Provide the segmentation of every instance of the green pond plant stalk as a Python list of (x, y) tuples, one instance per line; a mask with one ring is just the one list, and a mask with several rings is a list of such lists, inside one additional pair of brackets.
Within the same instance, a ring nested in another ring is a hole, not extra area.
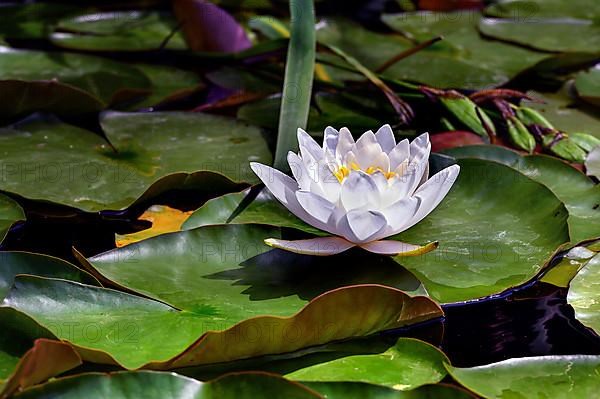
[(283, 87), (274, 164), (275, 169), (288, 170), (287, 155), (289, 151), (298, 152), (297, 128), (305, 129), (307, 125), (314, 76), (316, 45), (315, 18), (313, 0), (290, 0), (291, 26), (291, 32), (286, 61), (284, 83)]

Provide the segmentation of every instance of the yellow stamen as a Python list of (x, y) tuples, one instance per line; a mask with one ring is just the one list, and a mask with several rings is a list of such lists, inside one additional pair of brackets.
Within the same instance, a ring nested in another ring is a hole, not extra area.
[(336, 172), (334, 172), (335, 177), (337, 178), (339, 182), (342, 182), (346, 176), (347, 177), (350, 173), (350, 170), (345, 166), (340, 166), (342, 167), (338, 168)]
[[(351, 171), (358, 171), (362, 170), (357, 163), (352, 162), (349, 169), (347, 166), (343, 165), (337, 168), (333, 173), (334, 175), (340, 183), (347, 177), (348, 177)], [(386, 173), (381, 167), (369, 166), (364, 172), (368, 174), (372, 174), (378, 171), (383, 173), (387, 180), (394, 177), (398, 174), (392, 171)]]

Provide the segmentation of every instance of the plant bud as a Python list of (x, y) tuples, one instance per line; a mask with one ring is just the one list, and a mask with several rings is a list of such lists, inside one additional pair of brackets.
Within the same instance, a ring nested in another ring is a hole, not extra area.
[(528, 126), (531, 125), (537, 125), (541, 126), (545, 128), (554, 129), (554, 128), (546, 118), (540, 114), (537, 110), (527, 107), (518, 107), (516, 110), (517, 118), (523, 123)]
[(530, 153), (532, 153), (535, 148), (536, 144), (534, 136), (530, 133), (526, 126), (518, 119), (514, 117), (506, 119), (508, 129), (508, 133), (511, 141), (517, 148), (524, 150)]

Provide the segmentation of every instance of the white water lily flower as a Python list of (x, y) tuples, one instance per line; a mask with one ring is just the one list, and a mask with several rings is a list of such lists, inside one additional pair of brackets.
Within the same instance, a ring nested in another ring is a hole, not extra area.
[(290, 211), (305, 222), (334, 236), (292, 241), (273, 239), (264, 240), (268, 245), (296, 253), (318, 255), (334, 255), (355, 246), (380, 254), (409, 256), (427, 252), (438, 247), (436, 242), (421, 246), (383, 239), (406, 230), (422, 220), (443, 200), (457, 178), (460, 169), (458, 165), (452, 165), (429, 178), (428, 162), (431, 146), (427, 132), (410, 143), (407, 139), (396, 143), (391, 127), (385, 124), (375, 134), (368, 130), (355, 142), (349, 130), (345, 127), (338, 131), (331, 127), (326, 127), (322, 148), (303, 129), (298, 129), (299, 155), (292, 152), (288, 153), (288, 160), (294, 179), (279, 171), (263, 164), (251, 163), (252, 169), (276, 198)]

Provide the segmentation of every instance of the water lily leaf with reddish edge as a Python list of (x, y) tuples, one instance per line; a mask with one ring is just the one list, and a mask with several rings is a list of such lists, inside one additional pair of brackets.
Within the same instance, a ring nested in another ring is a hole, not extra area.
[(78, 399), (92, 394), (97, 397), (101, 393), (101, 398), (124, 399), (143, 397), (149, 399), (179, 398), (200, 399), (228, 399), (277, 397), (295, 399), (313, 399), (322, 398), (316, 392), (308, 388), (273, 374), (251, 372), (230, 374), (208, 382), (199, 381), (173, 373), (150, 371), (137, 371), (133, 372), (118, 372), (106, 374), (96, 373), (88, 373), (57, 379), (42, 385), (27, 390), (16, 397), (20, 399), (47, 397), (69, 399)]
[(252, 44), (247, 36), (245, 31), (230, 14), (215, 4), (202, 0), (181, 0), (173, 3), (173, 9), (175, 14), (179, 20), (187, 42), (191, 50), (196, 51), (220, 52), (233, 53), (248, 49)]
[(447, 150), (446, 153), (456, 158), (473, 158), (490, 160), (509, 166), (532, 179), (545, 185), (564, 203), (569, 213), (568, 221), (569, 227), (569, 234), (572, 242), (578, 242), (586, 239), (600, 237), (600, 191), (600, 187), (578, 170), (557, 158), (543, 155), (527, 155), (523, 156), (516, 152), (501, 146), (469, 146)]
[(568, 213), (563, 204), (548, 188), (513, 169), (495, 162), (473, 159), (463, 159), (458, 161), (461, 171), (449, 194), (433, 212), (418, 224), (396, 237), (403, 242), (418, 243), (436, 240), (440, 242), (440, 248), (425, 255), (414, 257), (399, 257), (394, 259), (417, 276), (424, 285), (431, 297), (443, 303), (468, 300), (495, 294), (528, 281), (540, 272), (557, 247), (569, 241), (567, 219)]
[(82, 361), (80, 357), (71, 345), (58, 341), (43, 339), (39, 339), (35, 341), (34, 345), (19, 361), (12, 375), (5, 381), (0, 380), (0, 398), (7, 397), (22, 389), (38, 384), (45, 381), (50, 378), (81, 365)]
[(62, 32), (54, 32), (50, 37), (52, 43), (58, 46), (71, 49), (93, 51), (142, 51), (159, 50), (169, 35), (174, 34), (165, 44), (165, 48), (170, 49), (183, 50), (187, 48), (186, 44), (181, 33), (177, 31), (177, 23), (171, 15), (150, 11), (114, 11), (79, 15), (61, 20), (57, 26)]
[(124, 209), (139, 201), (144, 201), (169, 189), (197, 189), (213, 195), (241, 188), (247, 183), (255, 183), (259, 180), (249, 168), (249, 160), (270, 164), (272, 157), (259, 129), (227, 118), (199, 113), (169, 112), (132, 114), (124, 113), (107, 113), (100, 119), (106, 135), (117, 152), (102, 138), (88, 131), (55, 121), (31, 121), (12, 128), (0, 130), (0, 145), (6, 152), (0, 160), (0, 170), (6, 171), (0, 189), (20, 195), (26, 198), (49, 201), (91, 212), (109, 209)]
[(2, 242), (9, 230), (12, 225), (17, 222), (25, 219), (25, 214), (22, 208), (14, 201), (8, 197), (0, 194), (0, 243)]
[(600, 254), (595, 254), (571, 281), (567, 298), (567, 302), (572, 306), (575, 311), (575, 317), (582, 323), (593, 330), (600, 335)]
[(534, 398), (568, 399), (575, 398), (592, 398), (597, 396), (598, 386), (598, 376), (600, 372), (600, 356), (580, 355), (566, 355), (564, 356), (544, 356), (509, 359), (496, 363), (470, 368), (458, 368), (446, 365), (450, 375), (459, 383), (482, 397), (490, 399)]
[(396, 289), (377, 285), (365, 285), (342, 288), (318, 296), (295, 315), (287, 317), (259, 316), (234, 324), (228, 314), (219, 313), (219, 303), (206, 303), (192, 311), (178, 311), (166, 304), (117, 291), (61, 280), (27, 276), (18, 276), (12, 289), (3, 304), (24, 313), (64, 341), (72, 344), (84, 360), (100, 363), (117, 364), (129, 369), (141, 368), (168, 369), (235, 360), (272, 353), (282, 353), (335, 340), (372, 334), (380, 330), (395, 328), (440, 316), (442, 312), (437, 304), (425, 297), (411, 297)]
[(443, 362), (450, 362), (440, 350), (425, 342), (409, 338), (400, 338), (394, 345), (383, 352), (375, 354), (352, 355), (298, 369), (285, 375), (289, 379), (305, 382), (360, 382), (390, 387), (399, 390), (411, 390), (426, 384), (434, 384), (440, 382), (447, 374)]

